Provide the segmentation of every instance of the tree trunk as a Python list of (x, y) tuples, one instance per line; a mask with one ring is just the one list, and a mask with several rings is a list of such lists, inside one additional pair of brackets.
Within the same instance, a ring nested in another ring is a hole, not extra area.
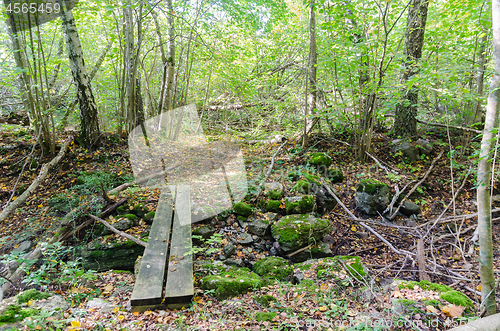
[[(484, 31), (480, 41), (478, 59), (478, 70), (476, 78), (477, 94), (478, 99), (473, 119), (472, 124), (475, 125), (483, 123), (483, 112), (482, 107), (484, 87), (484, 75), (486, 67), (486, 54), (488, 35), (488, 28), (489, 22), (487, 19), (483, 19)], [(489, 6), (489, 2), (485, 1), (485, 15), (488, 15)]]
[(172, 0), (167, 0), (167, 8), (168, 12), (167, 19), (168, 27), (169, 49), (168, 65), (167, 76), (167, 84), (165, 96), (165, 101), (167, 106), (167, 110), (171, 110), (173, 102), (172, 98), (173, 92), (173, 84), (175, 72), (174, 70), (175, 66), (175, 33), (174, 28), (173, 7)]
[[(403, 83), (407, 83), (409, 79), (418, 73), (418, 69), (417, 64), (422, 55), (423, 46), (428, 7), (428, 0), (411, 0), (408, 13), (406, 30), (405, 35), (405, 47), (404, 51), (405, 59), (403, 63), (404, 69), (402, 79)], [(417, 132), (417, 124), (416, 115), (417, 117), (418, 91), (416, 88), (405, 89), (403, 101), (398, 104), (396, 108), (395, 115), (394, 131), (395, 135), (405, 138), (411, 138), (416, 136)]]
[(80, 112), (80, 141), (88, 148), (92, 148), (99, 145), (100, 130), (99, 127), (97, 106), (92, 91), (90, 82), (87, 76), (87, 70), (85, 65), (83, 53), (74, 18), (71, 10), (66, 10), (64, 2), (59, 0), (61, 8), (61, 14), (62, 22), (71, 70), (76, 88)]
[(493, 247), (492, 238), (491, 215), (490, 187), (491, 179), (491, 160), (494, 137), (493, 131), (498, 127), (498, 115), (500, 111), (500, 35), (500, 0), (492, 0), (493, 49), (495, 64), (495, 73), (491, 80), (489, 97), (487, 102), (485, 124), (481, 146), (478, 169), (477, 181), (479, 185), (477, 189), (479, 242), (480, 247), (479, 270), (481, 281), (482, 305), (486, 310), (487, 315), (496, 314), (495, 279), (493, 269)]
[(302, 145), (304, 149), (307, 145), (308, 133), (312, 127), (313, 119), (308, 116), (308, 108), (310, 115), (314, 114), (316, 108), (317, 92), (317, 55), (316, 32), (316, 21), (314, 5), (315, 7), (315, 0), (312, 0), (310, 4), (309, 17), (309, 48), (308, 71), (309, 69), (308, 78), (309, 88), (306, 87), (305, 103), (304, 122), (304, 133), (302, 139)]

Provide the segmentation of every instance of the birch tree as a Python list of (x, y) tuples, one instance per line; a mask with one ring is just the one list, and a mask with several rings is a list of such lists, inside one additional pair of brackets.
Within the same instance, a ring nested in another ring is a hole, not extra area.
[(492, 7), (493, 47), (494, 67), (494, 74), (491, 80), (489, 96), (487, 102), (484, 131), (481, 146), (477, 178), (478, 186), (477, 190), (478, 212), (478, 222), (480, 253), (479, 262), (479, 270), (482, 288), (481, 287), (482, 301), (481, 306), (485, 308), (487, 315), (496, 314), (495, 291), (496, 291), (493, 267), (493, 250), (491, 216), (490, 185), (491, 179), (491, 158), (494, 138), (495, 138), (493, 131), (498, 127), (498, 115), (500, 111), (500, 12), (500, 0), (492, 0)]
[(100, 132), (98, 118), (98, 112), (97, 107), (88, 77), (82, 48), (72, 11), (66, 9), (64, 1), (59, 1), (61, 8), (61, 14), (62, 24), (73, 79), (77, 92), (80, 114), (80, 141), (87, 147), (93, 147), (99, 144), (99, 140)]

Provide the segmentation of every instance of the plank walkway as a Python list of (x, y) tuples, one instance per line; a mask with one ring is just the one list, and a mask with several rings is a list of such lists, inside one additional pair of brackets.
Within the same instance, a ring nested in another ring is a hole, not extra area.
[(189, 304), (194, 294), (193, 277), (193, 266), (192, 255), (185, 255), (191, 249), (191, 224), (190, 195), (189, 186), (170, 186), (163, 189), (158, 204), (148, 241), (137, 277), (131, 299), (132, 312), (152, 309), (171, 309), (180, 308)]

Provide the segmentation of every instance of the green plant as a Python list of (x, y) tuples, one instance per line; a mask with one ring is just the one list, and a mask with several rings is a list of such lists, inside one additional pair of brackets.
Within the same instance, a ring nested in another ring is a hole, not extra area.
[(198, 246), (185, 247), (190, 249), (183, 255), (191, 255), (203, 253), (206, 257), (220, 250), (220, 248), (213, 247), (213, 246), (222, 242), (222, 235), (218, 233), (214, 233), (209, 239), (205, 239), (200, 235), (193, 235), (192, 238), (202, 241), (202, 245)]

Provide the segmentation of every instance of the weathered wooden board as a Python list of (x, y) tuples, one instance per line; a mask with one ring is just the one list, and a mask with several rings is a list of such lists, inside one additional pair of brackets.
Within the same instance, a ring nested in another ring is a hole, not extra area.
[(193, 279), (193, 263), (191, 254), (185, 255), (191, 248), (192, 243), (191, 238), (191, 221), (190, 190), (189, 186), (178, 185), (175, 200), (175, 209), (172, 230), (172, 236), (167, 271), (167, 275), (165, 299), (165, 303), (170, 309), (174, 305), (186, 305), (190, 303), (194, 294)]
[(167, 264), (168, 248), (172, 222), (173, 207), (172, 190), (176, 188), (167, 187), (162, 190), (155, 215), (154, 221), (151, 228), (147, 244), (137, 277), (131, 299), (131, 306), (146, 306), (162, 304), (163, 296), (163, 290), (165, 282), (165, 269)]

